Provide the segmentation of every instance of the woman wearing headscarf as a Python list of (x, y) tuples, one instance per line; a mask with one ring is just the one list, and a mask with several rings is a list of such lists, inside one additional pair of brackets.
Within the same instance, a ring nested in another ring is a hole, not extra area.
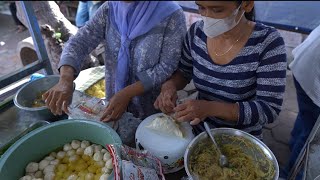
[(183, 38), (186, 32), (186, 24), (183, 12), (179, 5), (171, 1), (115, 1), (113, 2), (105, 2), (98, 10), (92, 19), (87, 22), (67, 43), (63, 51), (59, 65), (60, 77), (59, 83), (44, 94), (43, 98), (46, 102), (46, 104), (54, 114), (62, 114), (62, 111), (68, 112), (67, 107), (72, 96), (73, 88), (73, 80), (79, 74), (84, 57), (88, 55), (101, 41), (105, 46), (105, 67), (106, 99), (110, 102), (101, 120), (108, 121), (119, 119), (126, 110), (134, 114), (134, 116), (142, 119), (157, 112), (153, 107), (153, 103), (160, 91), (160, 86), (177, 68), (181, 53)]

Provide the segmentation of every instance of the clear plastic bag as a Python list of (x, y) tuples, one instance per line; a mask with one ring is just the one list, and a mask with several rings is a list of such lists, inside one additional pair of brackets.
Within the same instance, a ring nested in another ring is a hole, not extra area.
[[(73, 94), (73, 98), (71, 103), (68, 108), (69, 112), (68, 116), (72, 119), (85, 119), (99, 121), (102, 116), (104, 111), (106, 108), (108, 104), (109, 103), (105, 100), (94, 97), (89, 96), (82, 92), (75, 90)], [(119, 129), (118, 128), (118, 123), (117, 121), (114, 121), (106, 123), (107, 124), (115, 130)]]
[[(140, 151), (130, 147), (123, 145), (113, 144), (115, 145), (108, 145), (108, 149), (112, 149), (116, 152), (120, 153), (115, 159), (114, 164), (117, 165), (121, 164), (122, 168), (121, 170), (121, 174), (123, 179), (138, 180), (140, 180), (144, 178), (147, 179), (151, 178), (153, 180), (165, 180), (161, 163), (156, 157), (145, 151)], [(119, 169), (119, 167), (114, 167), (114, 169)]]

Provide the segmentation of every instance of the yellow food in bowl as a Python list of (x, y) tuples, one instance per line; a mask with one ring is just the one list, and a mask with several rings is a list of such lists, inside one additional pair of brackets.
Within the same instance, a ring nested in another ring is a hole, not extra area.
[[(214, 145), (209, 139), (205, 139), (198, 144), (196, 148), (193, 152), (190, 157), (190, 166), (191, 172), (198, 176), (202, 180), (213, 180), (211, 179), (220, 180), (244, 180), (242, 179), (251, 180), (257, 180), (270, 179), (270, 175), (274, 175), (274, 169), (272, 169), (266, 173), (262, 171), (258, 164), (262, 162), (257, 162), (250, 156), (244, 152), (243, 148), (234, 144), (224, 144), (220, 145), (221, 150), (224, 155), (228, 158), (228, 163), (227, 167), (220, 167), (219, 162), (219, 155), (216, 150)], [(267, 161), (266, 161), (265, 164), (272, 163)]]
[(41, 91), (43, 92), (39, 92), (36, 97), (36, 99), (32, 102), (32, 106), (33, 108), (46, 106), (45, 102), (42, 100), (42, 95), (47, 91)]
[(85, 91), (86, 94), (94, 97), (100, 98), (104, 98), (106, 96), (105, 91), (105, 81), (106, 80), (102, 79), (100, 80), (91, 86), (86, 90)]

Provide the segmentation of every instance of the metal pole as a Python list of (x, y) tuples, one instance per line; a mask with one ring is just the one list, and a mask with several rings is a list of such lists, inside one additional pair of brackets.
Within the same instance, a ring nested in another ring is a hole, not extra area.
[(27, 21), (28, 27), (32, 37), (37, 55), (40, 62), (44, 62), (44, 68), (46, 72), (47, 75), (52, 75), (53, 73), (52, 69), (48, 56), (44, 43), (42, 38), (41, 33), (38, 22), (34, 13), (34, 11), (32, 5), (32, 1), (21, 1), (22, 7), (23, 10)]
[(318, 131), (320, 131), (320, 116), (319, 116), (315, 124), (306, 141), (295, 163), (292, 169), (289, 174), (289, 180), (294, 180), (296, 176), (303, 167), (303, 180), (306, 179), (306, 176), (308, 172), (308, 168), (307, 163), (309, 151), (310, 144), (314, 139), (314, 138)]

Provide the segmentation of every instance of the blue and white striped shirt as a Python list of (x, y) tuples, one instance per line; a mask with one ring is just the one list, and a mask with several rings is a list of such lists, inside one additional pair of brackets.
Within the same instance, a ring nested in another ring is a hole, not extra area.
[(229, 127), (239, 129), (247, 132), (261, 139), (262, 139), (262, 128), (265, 124), (273, 122), (280, 113), (285, 89), (286, 79), (286, 69), (287, 65), (286, 58), (286, 52), (283, 39), (275, 28), (264, 25), (260, 23), (256, 23), (254, 30), (245, 45), (240, 51), (238, 55), (229, 63), (224, 65), (219, 65), (213, 62), (208, 53), (206, 42), (207, 38), (203, 31), (203, 21), (198, 21), (191, 26), (185, 38), (183, 47), (182, 58), (179, 64), (179, 69), (184, 75), (189, 80), (193, 79), (195, 86), (199, 92), (198, 99), (235, 103), (239, 104), (239, 120), (235, 123), (212, 117), (205, 120), (214, 127)]

